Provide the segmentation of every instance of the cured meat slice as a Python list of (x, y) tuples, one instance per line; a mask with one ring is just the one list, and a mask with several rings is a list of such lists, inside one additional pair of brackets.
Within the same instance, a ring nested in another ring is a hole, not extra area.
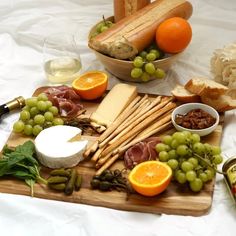
[(54, 86), (49, 88), (44, 91), (48, 97), (48, 98), (52, 103), (54, 106), (58, 107), (60, 114), (63, 117), (73, 117), (77, 115), (79, 111), (83, 109), (83, 105), (80, 102), (80, 98), (73, 89), (67, 86), (63, 85), (61, 86)]
[(126, 168), (130, 169), (134, 168), (134, 166), (142, 162), (150, 160), (154, 160), (157, 158), (157, 154), (155, 150), (155, 145), (161, 141), (159, 137), (151, 137), (146, 139), (141, 142), (139, 142), (131, 147), (125, 152), (124, 159), (124, 163)]

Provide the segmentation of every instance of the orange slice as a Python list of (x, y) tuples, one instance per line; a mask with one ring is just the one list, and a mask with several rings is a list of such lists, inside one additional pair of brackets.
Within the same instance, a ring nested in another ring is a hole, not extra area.
[(106, 90), (107, 88), (108, 81), (108, 77), (106, 73), (99, 71), (90, 71), (83, 74), (72, 82), (72, 87), (80, 97), (86, 100), (93, 100), (98, 98), (102, 96)]
[(169, 184), (171, 180), (172, 172), (171, 168), (166, 164), (162, 162), (156, 161), (147, 161), (137, 165), (134, 169), (132, 169), (128, 177), (129, 180), (134, 190), (139, 193), (145, 196), (154, 196), (162, 192), (166, 189)]

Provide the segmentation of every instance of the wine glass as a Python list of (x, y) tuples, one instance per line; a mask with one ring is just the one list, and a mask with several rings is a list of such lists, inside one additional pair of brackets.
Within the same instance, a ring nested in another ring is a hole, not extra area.
[(44, 69), (47, 77), (50, 82), (53, 83), (65, 84), (73, 81), (80, 73), (82, 66), (80, 56), (74, 35), (58, 33), (58, 34), (49, 35), (49, 36), (45, 38), (43, 46), (44, 65)]

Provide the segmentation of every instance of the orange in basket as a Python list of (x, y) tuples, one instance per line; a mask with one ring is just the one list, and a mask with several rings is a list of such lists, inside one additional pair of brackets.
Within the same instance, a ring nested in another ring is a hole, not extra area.
[(74, 80), (72, 84), (72, 88), (76, 91), (77, 94), (81, 96), (81, 98), (85, 99), (86, 100), (93, 100), (98, 98), (102, 96), (106, 90), (107, 88), (108, 81), (108, 77), (106, 73), (99, 71), (91, 71), (81, 75), (80, 77)]
[(154, 196), (162, 192), (166, 189), (169, 184), (171, 180), (172, 172), (171, 168), (166, 164), (162, 162), (156, 161), (147, 161), (137, 165), (134, 169), (132, 169), (128, 177), (129, 180), (134, 190), (135, 190), (139, 193), (145, 196)]
[(159, 48), (162, 50), (167, 53), (177, 53), (182, 51), (187, 47), (191, 40), (192, 36), (192, 30), (190, 25), (185, 19), (178, 17), (174, 17), (166, 20), (161, 23), (157, 29), (156, 34), (156, 42)]

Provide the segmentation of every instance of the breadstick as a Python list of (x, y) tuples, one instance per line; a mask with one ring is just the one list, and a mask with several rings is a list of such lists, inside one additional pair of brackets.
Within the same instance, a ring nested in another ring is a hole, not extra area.
[(98, 141), (97, 140), (89, 146), (85, 151), (83, 154), (84, 158), (87, 158), (90, 154), (95, 152), (97, 150), (98, 146)]
[(95, 162), (100, 158), (101, 154), (105, 147), (103, 148), (99, 148), (94, 154), (91, 159), (94, 163)]
[[(105, 138), (108, 133), (108, 136), (110, 131), (111, 133), (113, 128), (114, 130), (114, 124), (112, 129), (111, 125), (107, 130), (106, 128), (106, 131), (89, 147), (88, 147), (84, 153), (84, 157), (87, 158), (90, 154), (95, 152), (96, 151), (98, 147), (98, 142), (99, 144), (100, 140), (103, 140), (104, 136)], [(137, 96), (127, 107), (127, 108), (122, 112), (124, 117), (127, 111), (129, 112), (130, 109), (139, 101), (141, 97), (139, 96)], [(100, 126), (93, 122), (90, 123), (94, 123), (97, 127), (99, 126), (100, 128)], [(119, 125), (118, 121), (116, 124)], [(122, 121), (123, 120), (119, 121), (122, 122)], [(125, 117), (124, 118), (125, 120)]]
[[(129, 148), (131, 143), (130, 143), (127, 145), (122, 147), (120, 151), (113, 156), (106, 162), (105, 162), (103, 166), (99, 167), (101, 168), (97, 170), (96, 175), (100, 175), (102, 172), (110, 167), (123, 153), (125, 151)], [(131, 142), (133, 143), (131, 146), (145, 139), (162, 130), (166, 128), (170, 125), (171, 125), (171, 122), (168, 122), (157, 128), (151, 132), (147, 134), (143, 137), (138, 140), (138, 138), (135, 142)]]
[[(98, 140), (100, 144), (100, 142), (102, 142), (105, 138), (109, 136), (109, 134), (113, 132), (113, 130), (115, 130), (123, 121), (124, 120), (125, 120), (127, 116), (129, 116), (131, 108), (133, 108), (139, 101), (141, 97), (139, 96), (137, 96), (117, 118), (112, 125), (110, 125), (104, 133), (100, 136)], [(141, 101), (143, 99), (142, 97)]]
[[(159, 110), (163, 107), (168, 103), (168, 100), (167, 100), (163, 102), (162, 102), (158, 105), (154, 107), (150, 106), (152, 108), (149, 110), (145, 110), (133, 120), (132, 121), (129, 126), (128, 126), (124, 129), (113, 139), (108, 143), (111, 144), (115, 142), (128, 132), (134, 128), (143, 121)], [(155, 103), (159, 100), (157, 98), (154, 103), (156, 105)]]
[[(99, 147), (103, 147), (104, 146), (114, 137), (121, 132), (124, 128), (128, 126), (129, 122), (128, 123), (128, 119), (126, 120), (117, 127), (117, 130), (116, 128), (112, 134), (107, 137), (104, 141), (99, 144)], [(132, 116), (131, 114), (128, 118), (133, 117), (133, 115), (138, 115), (136, 114), (141, 112), (139, 111), (144, 107), (145, 109), (147, 105), (148, 106), (149, 101), (147, 100), (145, 100), (132, 114), (131, 112)]]
[(137, 137), (140, 137), (146, 134), (147, 133), (148, 133), (160, 125), (160, 122), (164, 121), (167, 122), (171, 120), (171, 114), (173, 110), (172, 108), (171, 110), (164, 114), (156, 121), (151, 125), (149, 126), (144, 130), (137, 135)]
[(119, 128), (123, 126), (127, 123), (131, 121), (130, 120), (138, 114), (144, 109), (148, 106), (150, 105), (150, 100), (146, 99), (148, 100), (145, 101), (141, 104), (140, 105), (129, 117), (125, 120), (125, 123), (122, 123), (120, 127)]
[(112, 156), (104, 165), (100, 167), (101, 168), (97, 170), (95, 174), (96, 175), (100, 175), (103, 171), (107, 169), (119, 158), (119, 154), (115, 154), (117, 155)]
[(126, 145), (118, 149), (118, 153), (121, 155), (122, 154), (129, 148), (137, 143), (142, 141), (147, 138), (150, 137), (160, 131), (166, 128), (170, 125), (171, 125), (171, 121), (168, 121), (168, 122), (161, 125), (157, 127), (148, 133), (147, 133), (140, 137), (133, 140), (133, 141)]
[[(100, 158), (96, 166), (97, 167), (99, 168), (101, 166), (109, 159), (112, 154), (113, 156), (113, 152), (112, 151), (110, 152), (106, 155), (104, 156), (103, 153), (101, 154), (103, 157)], [(136, 135), (135, 133), (134, 135), (129, 138), (118, 147), (120, 148), (124, 146), (132, 140)]]
[(123, 124), (118, 128), (116, 132), (119, 133), (125, 128), (127, 127), (134, 122), (144, 114), (148, 112), (150, 110), (161, 101), (161, 97), (159, 95), (155, 100), (150, 103), (152, 104), (150, 104), (146, 107), (145, 107), (139, 112), (132, 114), (128, 120), (127, 120), (125, 124)]
[(115, 142), (110, 145), (103, 151), (103, 155), (107, 155), (110, 152), (116, 148), (122, 143), (129, 138), (138, 132), (139, 132), (142, 130), (153, 121), (177, 105), (173, 104), (175, 103), (170, 102), (163, 108), (156, 111), (140, 123), (135, 126), (131, 126), (134, 128), (131, 130), (129, 130), (129, 132), (124, 134), (123, 136)]

